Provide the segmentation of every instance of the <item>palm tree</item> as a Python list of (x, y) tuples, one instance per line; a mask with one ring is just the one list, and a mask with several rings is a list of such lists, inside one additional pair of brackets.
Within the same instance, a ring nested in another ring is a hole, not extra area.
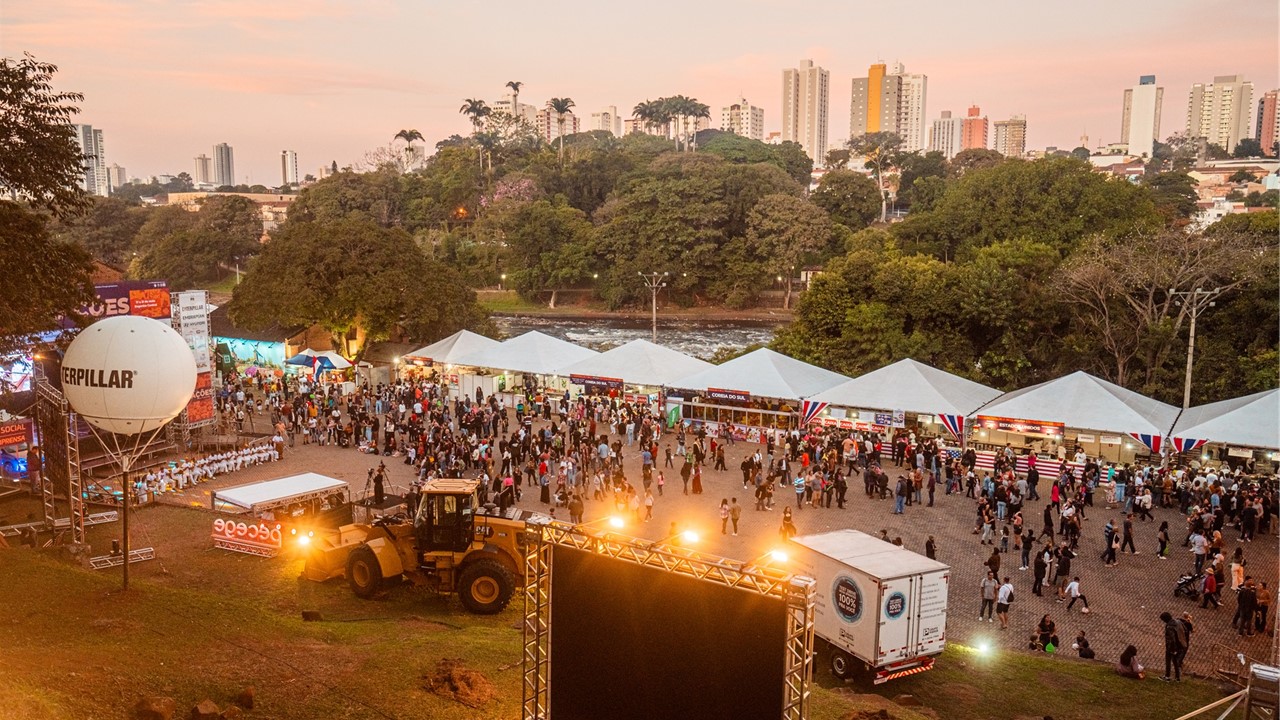
[(689, 110), (691, 118), (694, 124), (691, 140), (691, 149), (696, 153), (697, 131), (697, 121), (700, 119), (710, 119), (710, 109), (708, 105), (699, 102), (695, 100), (691, 100)]
[(473, 126), (475, 132), (479, 132), (483, 124), (483, 119), (490, 115), (492, 111), (483, 100), (473, 99), (466, 99), (458, 112), (468, 116)]
[(519, 81), (510, 81), (506, 83), (506, 87), (512, 90), (512, 104), (511, 113), (513, 117), (520, 117), (518, 99), (520, 90), (524, 83)]
[(548, 101), (548, 106), (557, 114), (557, 124), (559, 132), (559, 161), (563, 168), (564, 139), (566, 120), (565, 115), (570, 112), (575, 105), (574, 101), (570, 98), (553, 98)]
[(636, 105), (633, 109), (633, 117), (641, 121), (646, 129), (652, 129), (655, 118), (657, 107), (655, 101), (646, 100)]
[(393, 140), (404, 140), (406, 143), (406, 167), (408, 167), (412, 159), (413, 143), (415, 140), (422, 141), (424, 139), (421, 133), (415, 129), (402, 129), (394, 136)]

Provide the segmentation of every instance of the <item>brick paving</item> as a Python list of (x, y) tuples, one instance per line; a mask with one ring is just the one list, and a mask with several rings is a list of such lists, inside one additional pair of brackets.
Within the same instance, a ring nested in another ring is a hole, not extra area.
[[(1226, 666), (1236, 651), (1262, 661), (1272, 657), (1272, 641), (1268, 636), (1241, 637), (1229, 626), (1235, 609), (1234, 593), (1226, 589), (1221, 609), (1200, 609), (1199, 602), (1172, 596), (1177, 575), (1192, 568), (1191, 553), (1181, 546), (1185, 521), (1175, 510), (1153, 509), (1156, 520), (1134, 528), (1140, 555), (1121, 554), (1118, 568), (1105, 568), (1101, 560), (1102, 529), (1108, 518), (1121, 520), (1121, 512), (1097, 505), (1087, 509), (1078, 557), (1072, 564), (1072, 575), (1079, 575), (1092, 612), (1082, 615), (1079, 603), (1071, 613), (1047, 590), (1043, 599), (1031, 593), (1033, 571), (1018, 571), (1019, 557), (1012, 550), (1003, 558), (1002, 573), (1012, 577), (1016, 592), (1008, 631), (1000, 632), (998, 623), (978, 622), (979, 586), (990, 551), (972, 532), (975, 522), (975, 502), (961, 495), (945, 496), (939, 488), (934, 507), (910, 506), (902, 516), (892, 515), (892, 500), (868, 499), (858, 477), (851, 482), (845, 509), (795, 509), (795, 494), (789, 490), (776, 494), (774, 511), (755, 511), (752, 490), (743, 490), (738, 463), (760, 446), (740, 442), (727, 449), (728, 472), (703, 469), (703, 495), (683, 495), (678, 469), (664, 469), (667, 480), (664, 496), (656, 497), (653, 520), (622, 532), (654, 540), (665, 538), (672, 523), (701, 531), (700, 551), (742, 560), (752, 559), (777, 546), (782, 504), (790, 504), (800, 535), (853, 527), (875, 535), (886, 529), (890, 538), (901, 537), (906, 547), (922, 553), (928, 534), (935, 535), (938, 559), (952, 566), (949, 629), (950, 641), (972, 646), (984, 642), (1002, 650), (1028, 652), (1027, 642), (1042, 614), (1049, 613), (1056, 622), (1064, 653), (1075, 655), (1069, 646), (1079, 630), (1085, 630), (1099, 661), (1113, 663), (1128, 643), (1139, 647), (1139, 658), (1156, 677), (1163, 672), (1163, 627), (1157, 616), (1167, 610), (1176, 616), (1187, 610), (1194, 615), (1195, 631), (1184, 670), (1204, 676)], [(165, 503), (209, 506), (208, 491), (312, 470), (348, 481), (355, 496), (363, 491), (367, 470), (385, 461), (392, 487), (406, 487), (414, 475), (401, 457), (387, 458), (359, 453), (349, 448), (305, 446), (300, 443), (279, 462), (254, 467), (163, 498)], [(1277, 536), (1272, 533), (1244, 545), (1248, 573), (1276, 589), (1278, 549)], [(721, 498), (733, 497), (744, 505), (738, 536), (720, 534), (718, 508)], [(1173, 547), (1168, 561), (1155, 558), (1156, 530), (1161, 520), (1169, 520)], [(1023, 509), (1029, 525), (1040, 530), (1044, 500), (1028, 502)], [(625, 451), (627, 476), (639, 486), (640, 466), (638, 450)], [(612, 513), (612, 502), (587, 501), (586, 521)], [(520, 507), (546, 511), (536, 491), (525, 493)], [(1228, 558), (1234, 550), (1235, 531), (1226, 530)], [(567, 510), (557, 509), (556, 517), (567, 518)]]

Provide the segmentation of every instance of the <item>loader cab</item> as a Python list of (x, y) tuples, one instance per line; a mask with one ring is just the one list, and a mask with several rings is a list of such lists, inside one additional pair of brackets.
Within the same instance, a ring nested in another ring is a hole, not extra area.
[(414, 521), (416, 538), (419, 551), (465, 552), (470, 548), (475, 530), (474, 525), (477, 502), (476, 492), (477, 482), (473, 480), (451, 479), (436, 479), (428, 482), (423, 490)]

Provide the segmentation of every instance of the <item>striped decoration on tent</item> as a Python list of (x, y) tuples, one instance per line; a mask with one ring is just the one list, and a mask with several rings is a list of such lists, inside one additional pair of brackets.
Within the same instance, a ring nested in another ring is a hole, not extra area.
[(964, 415), (937, 414), (940, 423), (954, 436), (961, 441), (964, 441), (965, 420)]
[(808, 426), (817, 416), (823, 410), (828, 407), (828, 403), (824, 402), (818, 402), (805, 399), (802, 403), (802, 426)]
[(1177, 453), (1186, 453), (1194, 451), (1208, 442), (1208, 439), (1201, 439), (1173, 437), (1171, 441)]
[(1142, 433), (1129, 433), (1129, 435), (1140, 442), (1154, 453), (1159, 454), (1162, 444), (1162, 436)]

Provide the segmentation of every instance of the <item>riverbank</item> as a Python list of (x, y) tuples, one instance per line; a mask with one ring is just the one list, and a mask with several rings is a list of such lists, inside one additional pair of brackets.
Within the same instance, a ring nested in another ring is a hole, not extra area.
[[(525, 300), (513, 291), (477, 290), (477, 302), (494, 317), (531, 317), (579, 320), (612, 319), (631, 322), (650, 321), (652, 315), (648, 310), (636, 308), (620, 310), (610, 310), (601, 302), (583, 302), (563, 303), (554, 308)], [(745, 309), (735, 309), (713, 306), (684, 307), (672, 305), (658, 307), (658, 322), (671, 321), (704, 321), (730, 323), (754, 323), (777, 326), (785, 325), (794, 319), (793, 311), (776, 307), (764, 307)]]

